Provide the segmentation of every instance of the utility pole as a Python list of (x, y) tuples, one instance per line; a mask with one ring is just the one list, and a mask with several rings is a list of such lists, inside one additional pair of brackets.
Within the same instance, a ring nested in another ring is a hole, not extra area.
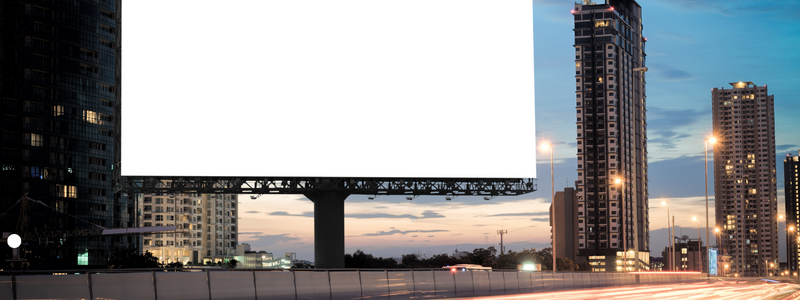
[(500, 236), (500, 253), (503, 254), (504, 254), (505, 250), (504, 252), (503, 237), (503, 236), (509, 232), (506, 230), (497, 230), (497, 232)]

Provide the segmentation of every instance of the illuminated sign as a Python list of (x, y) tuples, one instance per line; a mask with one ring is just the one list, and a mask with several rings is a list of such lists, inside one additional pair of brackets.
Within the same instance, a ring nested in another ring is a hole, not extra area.
[(708, 252), (709, 259), (708, 260), (709, 264), (708, 271), (709, 269), (709, 274), (713, 275), (717, 275), (718, 273), (718, 259), (717, 250), (715, 249), (709, 249)]

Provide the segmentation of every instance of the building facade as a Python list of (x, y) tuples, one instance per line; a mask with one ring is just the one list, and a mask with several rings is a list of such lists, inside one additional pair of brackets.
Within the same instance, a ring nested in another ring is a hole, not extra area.
[(751, 82), (733, 82), (730, 89), (716, 88), (712, 89), (713, 131), (717, 141), (713, 148), (714, 156), (714, 171), (716, 222), (721, 231), (721, 246), (722, 254), (732, 256), (731, 271), (742, 276), (754, 276), (767, 274), (769, 264), (778, 264), (777, 196), (774, 115), (773, 96), (768, 94), (767, 86), (757, 86)]
[[(556, 248), (556, 256), (559, 258), (568, 258), (575, 262), (579, 262), (577, 257), (578, 251), (577, 247), (578, 241), (578, 227), (577, 196), (574, 188), (567, 187), (563, 191), (555, 192), (555, 201), (551, 203), (550, 212), (555, 217), (550, 219), (551, 228), (555, 221), (557, 237), (555, 237)], [(551, 244), (552, 246), (552, 231), (551, 229)]]
[(578, 255), (592, 264), (607, 271), (644, 270), (649, 268), (649, 231), (646, 118), (645, 61), (645, 39), (642, 35), (642, 7), (634, 0), (608, 0), (605, 5), (587, 1), (576, 5), (572, 12), (574, 16), (576, 89), (578, 178), (576, 185), (578, 200)]
[(661, 254), (663, 258), (662, 265), (662, 270), (687, 271), (703, 272), (708, 263), (707, 258), (707, 247), (703, 246), (702, 241), (698, 239), (690, 239), (678, 239), (675, 243), (675, 249), (674, 256), (675, 266), (671, 265), (670, 257), (672, 248), (668, 245)]
[(173, 225), (177, 227), (177, 232), (145, 234), (143, 238), (143, 251), (152, 253), (162, 263), (180, 262), (186, 265), (201, 265), (207, 262), (223, 262), (233, 258), (237, 255), (238, 227), (238, 204), (236, 195), (230, 194), (165, 194), (145, 194), (143, 198), (141, 221), (142, 227), (168, 226)]
[(786, 223), (786, 228), (794, 228), (787, 232), (787, 267), (790, 272), (798, 272), (798, 258), (800, 258), (800, 243), (798, 243), (800, 228), (798, 228), (798, 220), (800, 220), (800, 150), (797, 156), (792, 156), (790, 152), (784, 159), (784, 191), (785, 201)]
[[(11, 232), (18, 230), (43, 234), (59, 230), (70, 236), (77, 230), (104, 227), (136, 227), (136, 201), (123, 194), (115, 196), (112, 185), (113, 169), (115, 162), (115, 139), (118, 135), (118, 78), (119, 4), (113, 1), (76, 0), (72, 1), (3, 1), (0, 5), (2, 73), (2, 101), (0, 108), (2, 115), (2, 169), (0, 173), (0, 207), (9, 208), (24, 195), (41, 202), (54, 209), (34, 204), (28, 205), (20, 228), (16, 227), (21, 215), (12, 212), (0, 220), (0, 230)], [(24, 253), (32, 268), (69, 268), (80, 265), (106, 265), (114, 248), (138, 248), (140, 239), (135, 236), (102, 237), (98, 236), (69, 237), (63, 238), (37, 238), (26, 240)]]

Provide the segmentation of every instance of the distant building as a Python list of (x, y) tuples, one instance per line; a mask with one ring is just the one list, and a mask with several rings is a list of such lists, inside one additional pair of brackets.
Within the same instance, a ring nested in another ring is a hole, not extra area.
[(179, 233), (146, 234), (143, 239), (143, 250), (151, 252), (163, 263), (181, 262), (185, 265), (190, 262), (194, 265), (200, 265), (209, 262), (223, 262), (236, 256), (238, 236), (237, 225), (238, 209), (237, 196), (233, 194), (156, 194), (145, 194), (143, 198), (141, 220), (142, 227), (176, 225)]
[(650, 260), (651, 265), (650, 266), (650, 270), (653, 271), (662, 271), (667, 269), (664, 269), (663, 259), (665, 259), (662, 257), (651, 257)]
[(800, 151), (798, 156), (792, 156), (790, 152), (784, 159), (784, 185), (785, 201), (786, 223), (787, 229), (794, 228), (787, 233), (787, 256), (788, 270), (793, 273), (798, 271), (798, 259), (800, 256), (800, 243), (797, 242), (800, 237), (800, 228), (798, 228), (800, 217)]
[(718, 142), (713, 145), (714, 182), (716, 217), (717, 227), (722, 229), (720, 247), (722, 254), (732, 256), (731, 269), (742, 276), (752, 276), (765, 275), (770, 264), (778, 264), (779, 252), (778, 248), (776, 166), (775, 147), (774, 97), (768, 94), (767, 85), (758, 86), (751, 82), (731, 82), (731, 89), (719, 88), (712, 88), (713, 133)]
[(646, 62), (642, 7), (634, 0), (609, 0), (601, 4), (585, 0), (575, 4), (572, 13), (574, 17), (574, 36), (577, 149), (577, 173), (576, 189), (578, 200), (578, 256), (594, 265), (597, 271), (646, 270), (650, 266), (647, 141), (646, 98), (645, 78)]
[[(695, 239), (687, 239), (685, 240), (676, 240), (675, 245), (674, 261), (676, 261), (677, 271), (703, 271), (705, 266), (707, 265), (707, 247), (703, 246), (702, 241)], [(671, 247), (667, 246), (661, 254), (663, 258), (662, 264), (664, 270), (674, 270), (670, 263)]]
[[(554, 218), (550, 218), (550, 224), (552, 228), (554, 221), (556, 226), (556, 256), (560, 258), (567, 258), (576, 262), (578, 251), (577, 245), (578, 243), (578, 207), (577, 196), (574, 188), (567, 187), (562, 191), (556, 192), (554, 203), (551, 203), (550, 211)], [(552, 229), (551, 230), (551, 246), (552, 244)], [(555, 208), (555, 213), (552, 212)]]
[(238, 262), (236, 268), (253, 269), (261, 268), (272, 269), (290, 269), (293, 265), (295, 257), (295, 253), (289, 252), (285, 253), (284, 257), (275, 258), (272, 253), (264, 251), (250, 251), (250, 245), (245, 243), (236, 246), (235, 258)]

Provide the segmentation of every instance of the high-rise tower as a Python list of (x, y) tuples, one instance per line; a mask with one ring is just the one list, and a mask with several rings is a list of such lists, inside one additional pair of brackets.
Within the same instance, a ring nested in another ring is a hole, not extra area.
[(714, 172), (716, 220), (717, 226), (721, 228), (721, 247), (723, 254), (732, 256), (731, 270), (743, 276), (766, 275), (770, 263), (778, 265), (777, 198), (774, 117), (773, 95), (768, 95), (767, 86), (757, 86), (751, 82), (734, 82), (731, 89), (717, 88), (712, 89), (713, 130), (718, 142), (714, 147)]
[(649, 236), (646, 129), (645, 56), (641, 6), (634, 0), (608, 0), (605, 5), (587, 1), (575, 5), (574, 14), (576, 90), (578, 178), (577, 182), (578, 206), (579, 260), (589, 262), (595, 271), (624, 271), (623, 266), (617, 264), (627, 257), (628, 270), (647, 269), (649, 265)]
[(798, 260), (800, 257), (800, 243), (798, 239), (800, 231), (798, 227), (800, 219), (800, 151), (798, 156), (792, 156), (790, 152), (784, 159), (784, 187), (785, 201), (786, 227), (792, 229), (787, 232), (787, 259), (789, 270), (791, 273), (798, 272)]
[[(115, 109), (119, 106), (118, 85), (119, 1), (76, 0), (72, 1), (1, 1), (0, 6), (0, 43), (2, 62), (0, 85), (3, 100), (0, 104), (2, 139), (2, 170), (0, 174), (0, 208), (8, 209), (26, 194), (51, 208), (30, 201), (22, 217), (17, 212), (18, 205), (0, 220), (0, 231), (14, 231), (38, 232), (42, 238), (24, 240), (23, 257), (31, 263), (30, 268), (71, 268), (76, 265), (106, 265), (113, 248), (137, 248), (141, 238), (136, 236), (72, 237), (77, 229), (98, 229), (90, 223), (109, 228), (136, 226), (136, 203), (125, 196), (115, 196), (112, 184), (115, 144), (119, 119)], [(70, 233), (55, 234), (60, 229)]]

